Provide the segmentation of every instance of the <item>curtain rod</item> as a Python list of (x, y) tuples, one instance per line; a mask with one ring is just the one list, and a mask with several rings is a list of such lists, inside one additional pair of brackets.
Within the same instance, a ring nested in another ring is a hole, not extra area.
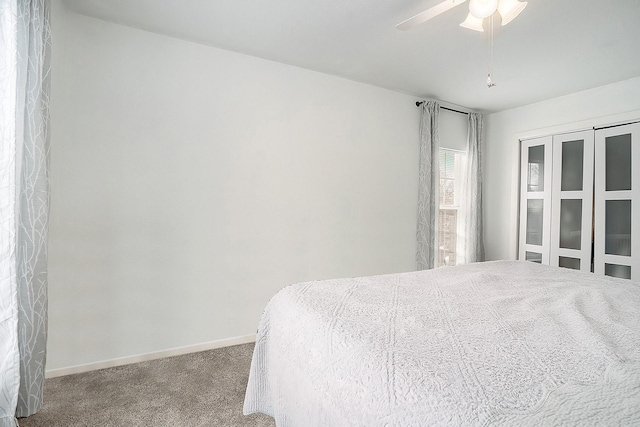
[[(470, 113), (461, 111), (447, 107), (443, 106), (440, 106), (441, 109), (443, 109), (454, 112), (466, 115), (467, 115)], [(424, 101), (418, 101), (414, 104), (416, 104), (416, 107), (418, 107), (424, 103)]]

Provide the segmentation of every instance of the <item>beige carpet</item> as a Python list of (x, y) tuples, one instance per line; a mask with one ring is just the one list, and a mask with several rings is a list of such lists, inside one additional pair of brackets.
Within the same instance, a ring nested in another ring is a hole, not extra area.
[(32, 417), (18, 419), (20, 427), (34, 427), (79, 426), (88, 427), (127, 426), (173, 426), (276, 426), (272, 418), (261, 414), (242, 416), (242, 408), (253, 348), (253, 343), (208, 351), (45, 380), (44, 390), (45, 404), (43, 409)]

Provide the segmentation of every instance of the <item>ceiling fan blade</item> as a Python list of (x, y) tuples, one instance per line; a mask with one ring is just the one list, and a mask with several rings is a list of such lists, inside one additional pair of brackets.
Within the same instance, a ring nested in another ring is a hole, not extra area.
[(467, 0), (446, 0), (396, 25), (396, 28), (399, 30), (405, 31), (410, 29), (426, 21), (447, 11), (456, 6), (465, 2)]

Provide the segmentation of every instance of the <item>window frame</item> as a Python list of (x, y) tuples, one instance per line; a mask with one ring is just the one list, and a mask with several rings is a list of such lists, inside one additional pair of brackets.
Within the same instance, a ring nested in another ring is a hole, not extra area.
[[(467, 156), (466, 151), (444, 147), (438, 147), (438, 166), (442, 155), (450, 153), (454, 155), (454, 170), (453, 174), (454, 190), (454, 204), (441, 204), (442, 195), (441, 192), (443, 179), (451, 179), (442, 177), (443, 172), (439, 166), (438, 175), (438, 227), (437, 252), (436, 267), (441, 267), (457, 265), (464, 263), (464, 220), (463, 216), (464, 194), (464, 184)], [(455, 250), (455, 259), (453, 264), (440, 264), (440, 254), (443, 249), (440, 239), (442, 228), (440, 218), (442, 210), (456, 211)]]

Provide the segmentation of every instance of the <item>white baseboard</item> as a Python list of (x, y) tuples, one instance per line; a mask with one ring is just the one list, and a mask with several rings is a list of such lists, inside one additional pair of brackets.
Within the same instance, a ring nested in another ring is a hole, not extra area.
[(84, 364), (50, 370), (46, 370), (45, 374), (45, 378), (50, 378), (92, 371), (146, 361), (168, 357), (181, 355), (231, 346), (255, 342), (256, 334), (219, 340), (198, 344), (174, 348), (143, 354)]

